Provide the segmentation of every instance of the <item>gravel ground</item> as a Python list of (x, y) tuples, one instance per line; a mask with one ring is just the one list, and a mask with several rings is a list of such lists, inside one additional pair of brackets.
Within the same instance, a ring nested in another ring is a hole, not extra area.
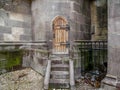
[[(96, 86), (94, 87), (90, 84), (86, 83), (85, 80), (81, 79), (79, 79), (76, 85), (76, 90), (105, 90), (101, 88), (100, 87), (100, 83), (93, 84)], [(98, 87), (99, 87), (99, 88), (98, 89)]]
[[(43, 80), (44, 80), (42, 76), (33, 70), (29, 68), (27, 68), (25, 69), (16, 71), (7, 73), (0, 75), (0, 90), (43, 90)], [(76, 90), (110, 90), (108, 89), (96, 88), (91, 85), (86, 83), (85, 80), (81, 79), (79, 79), (76, 84)], [(64, 89), (56, 89), (59, 90), (66, 90)], [(95, 87), (98, 87), (99, 85), (99, 84), (95, 84), (98, 85), (98, 86)], [(115, 89), (110, 89), (113, 90), (117, 90)], [(55, 88), (54, 90), (56, 90)]]
[(0, 90), (42, 90), (43, 84), (43, 77), (41, 75), (29, 68), (27, 68), (25, 69), (16, 71), (8, 73), (7, 73), (0, 75)]

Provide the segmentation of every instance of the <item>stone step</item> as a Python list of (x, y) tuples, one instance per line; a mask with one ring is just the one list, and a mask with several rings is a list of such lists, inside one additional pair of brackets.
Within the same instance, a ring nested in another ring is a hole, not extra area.
[(62, 84), (50, 83), (49, 86), (52, 90), (70, 90), (70, 85), (67, 83), (65, 84), (63, 83), (64, 84), (60, 83)]
[(69, 84), (70, 83), (69, 79), (50, 79), (50, 83), (63, 84)]
[(65, 58), (69, 58), (69, 55), (63, 54), (54, 54), (50, 55), (51, 58), (56, 57)]
[(49, 58), (52, 60), (58, 60), (58, 61), (63, 59), (61, 57), (53, 56)]
[(67, 67), (51, 67), (51, 71), (69, 71), (69, 68)]
[(50, 55), (50, 59), (53, 60), (62, 61), (60, 60), (68, 61), (69, 60), (69, 56), (67, 55)]
[(69, 72), (67, 71), (51, 71), (51, 75), (69, 75)]
[(61, 67), (65, 68), (69, 68), (69, 65), (67, 64), (55, 64), (51, 66), (52, 68), (55, 67), (53, 68), (57, 67), (55, 68), (60, 67), (63, 68)]
[(61, 58), (49, 58), (53, 61), (54, 60), (58, 61), (61, 61), (63, 59)]
[(53, 65), (54, 64), (69, 64), (69, 61), (56, 60), (52, 60), (51, 64)]
[(69, 79), (69, 75), (50, 75), (50, 78), (53, 79)]

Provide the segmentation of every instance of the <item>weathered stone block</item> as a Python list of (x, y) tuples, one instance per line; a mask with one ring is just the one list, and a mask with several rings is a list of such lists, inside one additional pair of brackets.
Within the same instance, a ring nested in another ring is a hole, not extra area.
[(14, 35), (18, 35), (16, 36), (23, 34), (24, 34), (24, 28), (16, 27), (12, 27), (12, 34)]
[[(108, 60), (108, 73), (107, 74), (115, 77), (117, 78), (115, 79), (120, 78), (119, 74), (120, 75), (119, 65), (120, 66), (119, 62), (120, 58), (119, 56), (120, 50), (117, 48), (109, 47), (108, 52), (109, 57), (108, 58), (109, 62)], [(116, 52), (116, 53), (115, 54), (115, 52)], [(114, 62), (113, 63), (113, 61), (114, 61)]]
[(109, 46), (118, 48), (120, 44), (120, 41), (119, 43), (120, 40), (120, 35), (116, 33), (111, 34), (113, 33), (109, 33), (108, 38)]
[[(119, 17), (117, 17), (114, 19), (115, 23), (116, 24), (112, 24), (116, 27), (114, 28), (116, 32), (116, 33), (120, 33), (120, 14)], [(120, 12), (120, 11), (119, 10), (119, 12)]]
[(10, 35), (11, 31), (11, 28), (6, 26), (0, 26), (0, 33), (9, 33)]
[(5, 26), (5, 22), (3, 18), (1, 16), (0, 18), (0, 26)]
[(115, 4), (114, 9), (114, 17), (120, 17), (120, 4)]
[(83, 1), (81, 0), (70, 0), (72, 1), (79, 4)]
[(69, 35), (71, 41), (74, 41), (75, 39), (75, 35), (76, 35), (75, 31), (71, 31)]
[(3, 34), (4, 41), (14, 41), (14, 36), (13, 38), (12, 34)]
[[(9, 0), (5, 1), (6, 5), (5, 3), (3, 7), (6, 11), (16, 12), (19, 13), (30, 14), (31, 12), (30, 13), (31, 9), (30, 10), (31, 1), (29, 0), (23, 0), (25, 1), (19, 0), (20, 1), (16, 0), (14, 1), (10, 0)], [(9, 3), (7, 2), (9, 1)]]
[(18, 21), (31, 23), (31, 15), (24, 14), (20, 13), (11, 12), (7, 15), (9, 15), (9, 19), (11, 20)]
[(106, 85), (104, 89), (107, 90), (120, 90), (118, 88), (107, 85)]
[(83, 36), (84, 34), (84, 40), (90, 40), (91, 38), (90, 37), (90, 33), (86, 33), (84, 32)]
[(24, 28), (24, 34), (27, 34), (32, 35), (33, 33), (32, 32), (32, 28)]
[(73, 10), (79, 13), (81, 13), (80, 5), (78, 3), (74, 3), (73, 6)]
[(11, 20), (20, 21), (24, 22), (24, 19), (23, 14), (15, 13), (11, 13), (13, 12), (9, 13), (9, 17)]
[(120, 4), (120, 0), (117, 0), (113, 3), (117, 4)]
[(80, 24), (78, 22), (76, 26), (76, 31), (78, 31), (79, 33), (80, 29)]
[(76, 32), (77, 36), (77, 38), (76, 36), (77, 40), (86, 40), (86, 38), (84, 36), (84, 32), (79, 31), (81, 32)]
[(0, 41), (3, 41), (3, 34), (0, 33)]
[(85, 21), (86, 24), (90, 25), (91, 21), (90, 18), (86, 18)]
[(114, 18), (110, 18), (108, 21), (108, 25), (109, 33), (113, 33), (117, 31), (116, 30), (115, 28), (116, 28), (115, 24), (113, 24), (115, 20)]
[(110, 18), (114, 16), (114, 3), (111, 1), (109, 1), (108, 4), (108, 17)]
[(8, 15), (7, 11), (0, 9), (0, 24), (1, 26), (5, 26), (5, 24), (8, 18)]
[(31, 23), (24, 22), (12, 20), (8, 20), (7, 25), (10, 27), (20, 27), (27, 28), (31, 28)]
[(56, 9), (56, 11), (61, 10), (61, 11), (65, 9), (70, 9), (71, 8), (70, 5), (71, 5), (70, 2), (59, 2), (53, 5), (57, 5), (55, 6), (59, 9)]
[(10, 27), (24, 27), (22, 26), (23, 22), (12, 20), (8, 20), (7, 25)]
[(20, 40), (23, 41), (31, 41), (31, 36), (29, 35), (20, 35)]

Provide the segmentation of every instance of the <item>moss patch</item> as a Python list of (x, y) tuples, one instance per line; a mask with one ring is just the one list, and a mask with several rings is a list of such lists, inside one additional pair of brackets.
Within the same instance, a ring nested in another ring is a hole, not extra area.
[(1, 50), (0, 53), (0, 69), (5, 69), (9, 70), (13, 68), (15, 66), (20, 66), (22, 62), (22, 55), (23, 57), (22, 52), (23, 51), (15, 49), (13, 50)]

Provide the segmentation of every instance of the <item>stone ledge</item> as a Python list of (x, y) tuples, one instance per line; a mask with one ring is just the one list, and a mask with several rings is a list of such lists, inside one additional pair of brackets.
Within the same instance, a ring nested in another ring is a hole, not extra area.
[(118, 88), (120, 88), (120, 79), (115, 76), (107, 74), (105, 78), (102, 82), (104, 84)]

